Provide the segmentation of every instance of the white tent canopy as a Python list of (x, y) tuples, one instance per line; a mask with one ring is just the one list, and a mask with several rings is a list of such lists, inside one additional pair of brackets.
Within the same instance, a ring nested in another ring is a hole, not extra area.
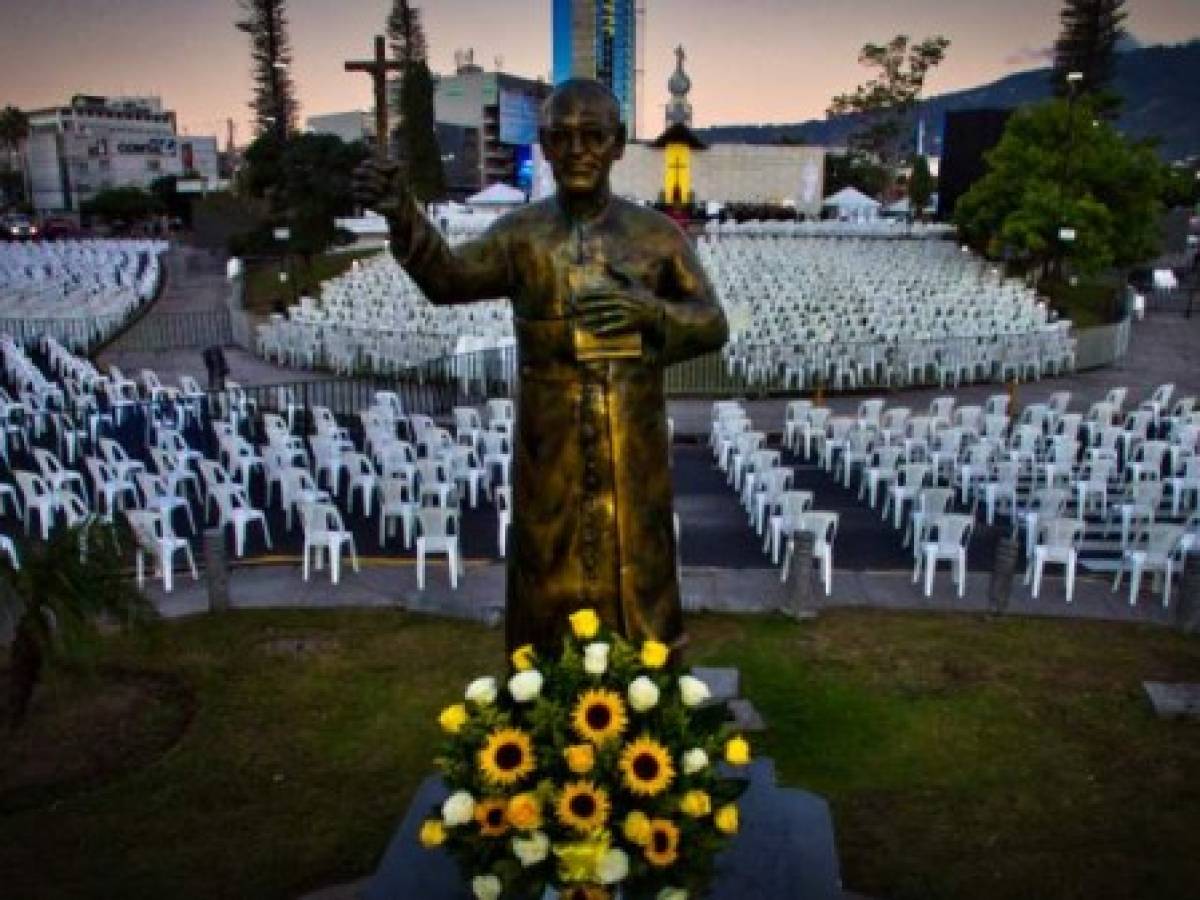
[(825, 199), (822, 206), (827, 209), (831, 208), (836, 210), (837, 219), (861, 221), (877, 218), (881, 207), (880, 203), (852, 187), (846, 187)]
[(526, 201), (525, 193), (517, 188), (501, 183), (497, 183), (490, 186), (468, 198), (466, 202), (468, 206), (512, 206), (523, 205)]

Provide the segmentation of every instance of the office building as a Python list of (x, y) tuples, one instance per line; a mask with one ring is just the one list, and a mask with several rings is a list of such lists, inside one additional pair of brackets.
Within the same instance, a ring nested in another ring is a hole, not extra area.
[(553, 0), (552, 15), (553, 44), (552, 53), (554, 83), (558, 84), (572, 77), (594, 78), (604, 83), (613, 91), (620, 105), (622, 117), (631, 139), (637, 137), (639, 78), (642, 69), (639, 44), (644, 16), (644, 0)]
[(37, 213), (78, 212), (81, 204), (105, 189), (130, 186), (146, 188), (158, 177), (182, 174), (184, 169), (174, 112), (165, 110), (159, 97), (110, 97), (75, 95), (67, 105), (29, 111), (29, 136), (26, 146), (29, 195)]
[(540, 108), (552, 89), (547, 83), (500, 72), (487, 72), (474, 63), (472, 55), (468, 52), (459, 55), (455, 75), (438, 77), (435, 85), (434, 110), (448, 183), (453, 195), (473, 193), (493, 184), (506, 183), (529, 191), (532, 179), (533, 148), (536, 143)]
[(310, 116), (306, 119), (306, 131), (316, 134), (326, 134), (335, 136), (347, 143), (362, 141), (369, 144), (374, 142), (375, 123), (373, 113), (368, 111), (352, 111)]

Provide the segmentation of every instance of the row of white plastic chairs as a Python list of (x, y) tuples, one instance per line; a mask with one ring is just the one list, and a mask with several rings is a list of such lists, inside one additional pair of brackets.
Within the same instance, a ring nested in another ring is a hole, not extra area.
[(162, 278), (161, 256), (167, 249), (166, 242), (143, 240), (83, 240), (0, 244), (0, 318), (16, 337), (49, 335), (80, 350), (118, 329), (140, 305), (155, 295)]
[[(913, 538), (917, 571), (926, 562), (926, 594), (930, 589), (929, 562), (943, 552), (953, 559), (961, 592), (965, 577), (965, 549), (971, 528), (964, 519), (955, 520), (938, 533), (939, 546), (933, 550), (926, 539), (931, 524), (950, 514), (956, 496), (972, 517), (982, 504), (990, 525), (999, 509), (1010, 516), (1014, 535), (1021, 525), (1035, 598), (1046, 562), (1060, 562), (1067, 566), (1067, 599), (1071, 598), (1080, 541), (1095, 510), (1103, 538), (1115, 530), (1120, 536), (1117, 582), (1126, 570), (1133, 574), (1130, 601), (1135, 602), (1142, 571), (1156, 569), (1164, 575), (1164, 601), (1194, 536), (1200, 507), (1200, 415), (1194, 412), (1195, 398), (1184, 397), (1170, 407), (1172, 385), (1163, 385), (1143, 404), (1124, 415), (1123, 427), (1115, 425), (1126, 391), (1118, 388), (1084, 414), (1066, 412), (1070, 396), (1060, 391), (1049, 404), (1029, 404), (1009, 430), (1005, 395), (994, 396), (985, 407), (954, 408), (954, 398), (937, 398), (926, 416), (911, 416), (906, 409), (885, 410), (881, 400), (863, 401), (856, 417), (834, 417), (802, 400), (789, 404), (784, 440), (849, 485), (856, 474), (860, 480), (859, 494), (874, 507), (882, 495), (884, 516), (900, 529), (906, 504), (913, 505), (905, 541)], [(1075, 501), (1075, 517), (1064, 517), (1070, 502)], [(1179, 524), (1190, 513), (1192, 524)], [(1152, 436), (1165, 430), (1165, 440)]]

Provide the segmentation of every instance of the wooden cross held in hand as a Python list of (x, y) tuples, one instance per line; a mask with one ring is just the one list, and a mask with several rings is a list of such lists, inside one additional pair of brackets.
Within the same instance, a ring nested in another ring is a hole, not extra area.
[(388, 128), (388, 106), (386, 88), (388, 72), (397, 72), (402, 70), (402, 63), (387, 59), (384, 36), (376, 35), (374, 43), (374, 60), (347, 61), (343, 64), (347, 72), (368, 72), (372, 78), (375, 97), (376, 142), (377, 156), (381, 159), (386, 159), (388, 154), (389, 135)]

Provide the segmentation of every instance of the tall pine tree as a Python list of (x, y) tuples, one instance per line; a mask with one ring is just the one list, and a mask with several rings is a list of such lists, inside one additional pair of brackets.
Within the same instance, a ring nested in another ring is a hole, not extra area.
[[(1109, 94), (1109, 105), (1117, 99), (1110, 92), (1115, 70), (1116, 47), (1126, 32), (1122, 26), (1128, 15), (1124, 10), (1127, 0), (1066, 0), (1061, 14), (1062, 30), (1055, 44), (1055, 62), (1052, 76), (1058, 96), (1066, 96), (1070, 89), (1067, 77), (1070, 72), (1082, 72), (1082, 82), (1077, 84), (1075, 89), (1082, 93), (1097, 95)], [(1102, 109), (1108, 104), (1100, 103)]]
[(401, 85), (399, 94), (398, 125), (393, 134), (400, 158), (405, 162), (408, 182), (415, 196), (422, 201), (438, 199), (445, 194), (445, 180), (435, 128), (434, 103), (434, 80), (427, 63), (427, 44), (419, 9), (411, 6), (407, 0), (395, 0), (387, 20), (386, 30), (393, 56), (401, 65)]
[(281, 141), (296, 131), (299, 106), (295, 96), (295, 88), (289, 69), (292, 59), (285, 0), (237, 0), (245, 17), (235, 23), (237, 28), (250, 36), (254, 84), (254, 95), (249, 105), (254, 112), (255, 135), (271, 134)]

